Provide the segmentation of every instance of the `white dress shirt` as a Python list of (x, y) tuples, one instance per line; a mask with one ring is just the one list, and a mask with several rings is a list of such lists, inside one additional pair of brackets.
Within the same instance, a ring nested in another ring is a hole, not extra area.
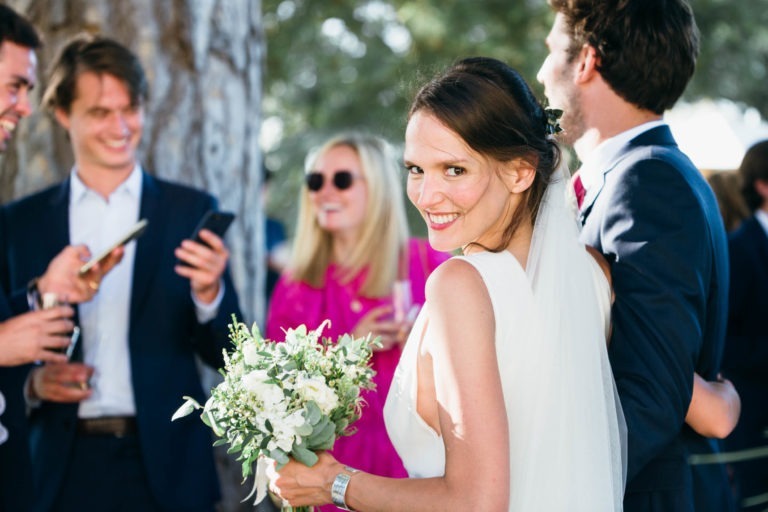
[[(129, 320), (136, 241), (126, 244), (123, 260), (105, 276), (94, 299), (78, 306), (79, 321), (82, 332), (84, 362), (96, 369), (89, 383), (94, 391), (90, 398), (80, 403), (78, 417), (86, 418), (113, 415), (135, 415), (135, 405), (131, 378), (130, 357), (128, 345)], [(137, 165), (125, 181), (106, 198), (86, 186), (73, 169), (71, 177), (69, 216), (70, 244), (85, 244), (94, 255), (104, 250), (138, 221), (142, 182), (142, 173)]]
[(625, 145), (640, 134), (657, 127), (667, 125), (662, 119), (641, 124), (605, 140), (597, 146), (583, 162), (579, 170), (579, 176), (586, 191), (584, 205), (590, 204), (594, 194), (596, 194), (603, 182), (604, 172)]
[[(132, 385), (129, 346), (130, 310), (136, 241), (126, 244), (123, 259), (103, 279), (94, 300), (78, 305), (79, 320), (82, 332), (84, 362), (96, 369), (90, 381), (93, 392), (91, 397), (80, 403), (78, 414), (80, 418), (120, 415), (128, 416), (135, 415), (136, 408)], [(74, 168), (71, 174), (69, 213), (70, 244), (86, 244), (92, 254), (98, 254), (107, 248), (138, 221), (143, 177), (141, 168), (137, 165), (127, 179), (106, 198), (86, 187)], [(198, 321), (204, 323), (216, 316), (224, 293), (224, 287), (221, 281), (218, 297), (210, 304), (201, 304), (193, 295)]]

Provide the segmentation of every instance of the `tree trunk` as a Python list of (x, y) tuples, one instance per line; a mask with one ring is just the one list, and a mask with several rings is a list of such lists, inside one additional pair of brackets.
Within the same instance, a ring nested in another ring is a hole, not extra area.
[[(260, 0), (9, 0), (8, 4), (33, 21), (43, 35), (45, 46), (39, 53), (39, 82), (33, 101), (38, 101), (45, 84), (45, 70), (65, 40), (83, 31), (107, 35), (130, 47), (142, 60), (151, 85), (140, 155), (141, 162), (147, 171), (158, 176), (204, 189), (219, 199), (221, 208), (236, 213), (238, 217), (225, 238), (232, 253), (230, 263), (246, 322), (261, 321), (264, 311), (264, 215), (260, 191), (262, 158), (258, 144), (260, 122), (261, 76), (264, 47)], [(4, 202), (28, 194), (65, 178), (71, 168), (73, 160), (66, 134), (47, 112), (37, 111), (20, 124), (15, 142), (0, 161), (0, 199)], [(248, 493), (239, 484), (240, 465), (220, 456), (220, 467), (227, 466), (222, 476), (225, 498), (222, 510), (237, 510), (238, 498)]]

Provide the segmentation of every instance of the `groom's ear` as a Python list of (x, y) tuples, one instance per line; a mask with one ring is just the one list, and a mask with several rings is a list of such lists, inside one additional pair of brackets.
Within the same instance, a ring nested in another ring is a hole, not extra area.
[(577, 62), (576, 71), (574, 75), (574, 81), (577, 83), (582, 83), (587, 82), (596, 76), (599, 76), (598, 68), (600, 63), (600, 59), (595, 48), (588, 44), (585, 44), (582, 48), (577, 58)]
[(506, 163), (502, 172), (502, 180), (509, 192), (518, 194), (523, 192), (531, 186), (535, 177), (535, 166), (522, 158), (517, 158)]

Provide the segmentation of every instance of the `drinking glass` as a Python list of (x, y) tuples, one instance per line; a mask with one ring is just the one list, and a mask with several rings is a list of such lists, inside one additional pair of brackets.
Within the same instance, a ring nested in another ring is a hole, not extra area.
[(392, 299), (394, 311), (394, 321), (399, 322), (412, 321), (412, 313), (414, 306), (411, 291), (411, 284), (409, 279), (402, 279), (394, 282), (392, 293)]
[[(52, 348), (49, 350), (62, 353), (66, 355), (67, 359), (70, 359), (73, 353), (80, 336), (80, 330), (79, 326), (75, 325), (71, 333), (63, 333), (68, 335), (70, 339), (70, 343), (67, 347), (57, 348)], [(65, 305), (72, 306), (67, 302), (65, 297), (60, 297), (55, 293), (50, 292), (42, 294), (42, 309), (50, 309), (59, 306)]]

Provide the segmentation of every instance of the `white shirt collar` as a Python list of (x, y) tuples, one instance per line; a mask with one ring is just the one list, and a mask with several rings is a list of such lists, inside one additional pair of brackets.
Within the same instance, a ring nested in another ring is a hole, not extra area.
[(657, 127), (666, 125), (665, 121), (661, 120), (655, 120), (639, 125), (614, 136), (600, 143), (583, 163), (579, 172), (583, 186), (588, 190), (602, 182), (602, 176), (610, 164), (620, 152), (623, 147), (633, 139), (643, 133)]
[(755, 213), (756, 218), (762, 227), (768, 237), (768, 212), (759, 208)]
[[(115, 190), (112, 194), (123, 193), (127, 193), (134, 197), (140, 197), (142, 184), (142, 167), (137, 163), (129, 175)], [(70, 203), (74, 204), (80, 201), (90, 193), (94, 193), (80, 178), (77, 172), (77, 168), (73, 167), (71, 172), (70, 189)]]

